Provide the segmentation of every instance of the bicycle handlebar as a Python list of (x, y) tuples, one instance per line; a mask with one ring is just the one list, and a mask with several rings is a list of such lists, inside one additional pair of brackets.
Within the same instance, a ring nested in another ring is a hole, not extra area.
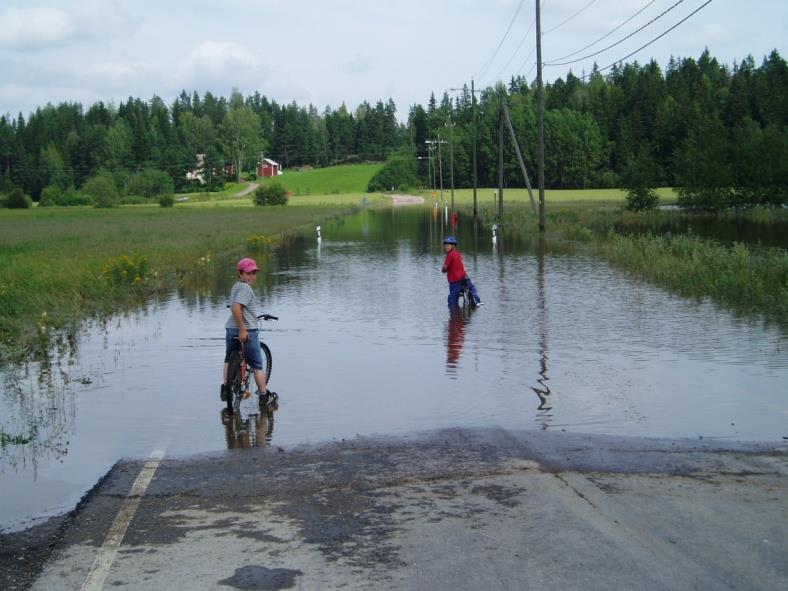
[[(279, 320), (278, 316), (274, 316), (269, 314), (262, 314), (257, 316), (257, 319), (260, 319), (268, 321), (271, 320)], [(229, 304), (225, 306), (228, 308), (232, 308), (230, 304)]]

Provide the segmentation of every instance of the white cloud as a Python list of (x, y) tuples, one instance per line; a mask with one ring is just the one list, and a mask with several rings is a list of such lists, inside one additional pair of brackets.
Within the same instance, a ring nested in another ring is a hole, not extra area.
[(68, 15), (58, 8), (46, 7), (16, 8), (12, 7), (0, 12), (0, 47), (5, 47), (23, 49), (47, 47), (61, 43), (73, 35), (74, 31), (74, 26)]

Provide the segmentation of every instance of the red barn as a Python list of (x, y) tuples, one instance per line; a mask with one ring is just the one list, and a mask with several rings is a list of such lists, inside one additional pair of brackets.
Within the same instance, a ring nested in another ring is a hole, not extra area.
[(270, 159), (265, 158), (258, 164), (257, 177), (272, 177), (282, 175), (282, 173), (280, 164)]

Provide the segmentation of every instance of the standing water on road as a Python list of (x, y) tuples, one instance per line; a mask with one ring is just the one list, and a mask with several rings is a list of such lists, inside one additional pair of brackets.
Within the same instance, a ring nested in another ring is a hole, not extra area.
[(280, 394), (280, 406), (271, 416), (256, 416), (253, 403), (235, 420), (222, 415), (219, 395), (226, 302), (233, 279), (234, 260), (221, 262), (200, 293), (185, 293), (151, 304), (144, 310), (87, 326), (71, 351), (47, 368), (32, 364), (6, 373), (0, 408), (0, 430), (29, 441), (3, 445), (0, 460), (0, 529), (14, 530), (69, 509), (121, 457), (144, 457), (158, 449), (169, 455), (200, 453), (253, 445), (290, 445), (376, 434), (398, 435), (453, 426), (534, 429), (655, 437), (777, 441), (788, 435), (788, 336), (779, 329), (754, 318), (741, 318), (710, 303), (689, 301), (632, 279), (597, 258), (530, 250), (505, 233), (494, 247), (488, 232), (475, 236), (469, 224), (456, 230), (465, 264), (486, 305), (469, 314), (451, 313), (446, 305), (447, 283), (441, 272), (443, 223), (424, 208), (370, 211), (322, 226), (322, 243), (310, 237), (292, 241), (268, 257), (257, 256), (265, 270), (255, 286), (261, 310), (279, 316), (280, 321), (266, 323), (264, 337), (273, 351), (272, 389)]

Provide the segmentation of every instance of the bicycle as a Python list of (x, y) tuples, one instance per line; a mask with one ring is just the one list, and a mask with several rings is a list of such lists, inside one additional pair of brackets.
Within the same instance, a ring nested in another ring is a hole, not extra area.
[(463, 278), (461, 288), (458, 295), (458, 306), (464, 310), (472, 310), (476, 309), (478, 305), (471, 292), (468, 280)]
[[(226, 401), (228, 413), (232, 413), (239, 408), (241, 401), (250, 397), (254, 379), (254, 370), (246, 362), (241, 341), (236, 336), (234, 346), (229, 354), (227, 381), (227, 390)], [(266, 384), (269, 383), (272, 367), (272, 356), (270, 348), (261, 341), (261, 345)], [(274, 392), (267, 391), (260, 394), (259, 405), (261, 409), (275, 405), (278, 397)], [(259, 326), (260, 321), (278, 320), (278, 317), (267, 314), (257, 316)]]

